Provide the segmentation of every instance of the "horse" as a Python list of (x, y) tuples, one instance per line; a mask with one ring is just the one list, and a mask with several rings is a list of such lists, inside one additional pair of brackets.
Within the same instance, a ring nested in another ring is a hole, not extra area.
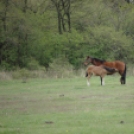
[(118, 71), (117, 69), (105, 67), (106, 66), (97, 66), (92, 65), (88, 66), (88, 67), (86, 71), (87, 83), (88, 86), (90, 86), (89, 78), (90, 80), (91, 76), (95, 75), (93, 76), (100, 76), (101, 80), (101, 85), (105, 85), (104, 78), (106, 75), (110, 75)]
[(102, 65), (109, 68), (113, 68), (117, 70), (118, 70), (118, 72), (121, 76), (120, 80), (121, 84), (126, 84), (126, 64), (124, 62), (120, 61), (119, 60), (110, 62), (108, 61), (102, 60), (97, 58), (93, 58), (89, 56), (88, 55), (84, 63), (86, 65), (88, 65), (89, 63), (93, 63), (91, 64), (98, 66)]

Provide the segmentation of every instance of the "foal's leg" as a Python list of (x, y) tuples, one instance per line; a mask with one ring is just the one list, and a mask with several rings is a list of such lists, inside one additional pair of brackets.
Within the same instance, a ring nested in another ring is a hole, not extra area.
[(105, 85), (104, 76), (102, 79), (102, 85)]
[(100, 75), (101, 82), (101, 86), (102, 84), (102, 77)]
[(102, 86), (105, 85), (105, 82), (103, 77), (101, 76), (100, 75), (101, 83)]
[(90, 81), (89, 83), (90, 76), (88, 75), (87, 81), (87, 85), (90, 86)]
[(88, 74), (87, 83), (88, 86), (90, 86), (89, 78), (90, 79), (92, 75), (93, 74)]

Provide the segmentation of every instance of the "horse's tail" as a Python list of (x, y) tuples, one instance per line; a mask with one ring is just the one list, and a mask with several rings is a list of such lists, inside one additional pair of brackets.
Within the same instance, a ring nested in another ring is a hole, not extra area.
[(113, 68), (111, 68), (104, 66), (103, 67), (104, 69), (110, 73), (113, 73), (119, 71)]
[(127, 68), (125, 63), (125, 68), (123, 73), (121, 77), (122, 84), (125, 84), (126, 82), (126, 72)]

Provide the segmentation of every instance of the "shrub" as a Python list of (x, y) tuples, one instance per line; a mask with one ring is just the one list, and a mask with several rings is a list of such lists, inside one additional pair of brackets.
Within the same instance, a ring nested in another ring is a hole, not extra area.
[(58, 78), (68, 77), (72, 77), (73, 73), (73, 67), (68, 61), (66, 58), (56, 58), (58, 59), (54, 59), (52, 63), (50, 63), (49, 68), (49, 73), (50, 75), (55, 77)]
[(32, 70), (38, 70), (40, 66), (39, 65), (38, 61), (32, 58), (28, 64), (27, 65), (27, 69)]

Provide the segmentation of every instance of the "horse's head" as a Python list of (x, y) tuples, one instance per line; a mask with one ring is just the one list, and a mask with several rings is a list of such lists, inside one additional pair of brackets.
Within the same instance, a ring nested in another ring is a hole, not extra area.
[(84, 65), (87, 65), (92, 62), (92, 58), (89, 56), (88, 55), (85, 61), (84, 60)]

